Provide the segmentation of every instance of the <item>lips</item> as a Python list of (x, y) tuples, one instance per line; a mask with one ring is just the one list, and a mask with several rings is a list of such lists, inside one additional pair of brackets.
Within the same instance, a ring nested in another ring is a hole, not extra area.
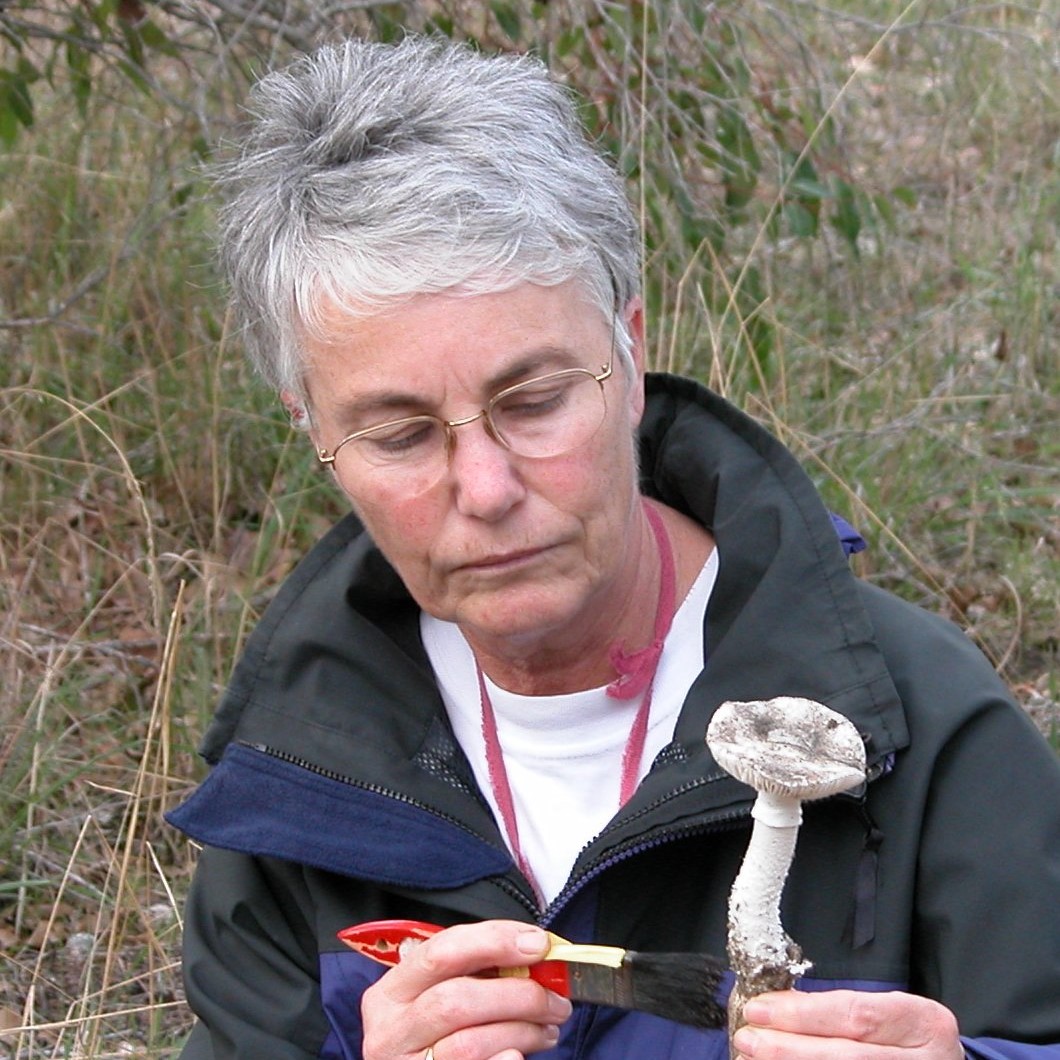
[(553, 549), (553, 544), (516, 549), (508, 552), (491, 554), (464, 561), (451, 568), (452, 573), (464, 573), (468, 574), (502, 572), (518, 568), (533, 561)]
[(544, 552), (545, 548), (534, 548), (487, 556), (462, 564), (456, 569), (463, 571), (486, 571), (506, 568), (532, 559)]

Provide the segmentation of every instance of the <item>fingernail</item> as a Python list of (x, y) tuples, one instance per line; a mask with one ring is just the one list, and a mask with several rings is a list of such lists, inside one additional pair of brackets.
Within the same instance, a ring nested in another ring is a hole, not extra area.
[(552, 1024), (548, 1024), (544, 1026), (543, 1031), (544, 1038), (547, 1043), (553, 1044), (558, 1041), (560, 1034), (560, 1029), (558, 1025)]
[(769, 1004), (760, 1000), (752, 999), (747, 1002), (743, 1010), (743, 1016), (746, 1023), (762, 1026), (769, 1026), (771, 1023), (771, 1010)]
[(569, 999), (550, 991), (548, 999), (548, 1010), (550, 1015), (564, 1020), (570, 1016), (572, 1012), (572, 1005)]
[(755, 1053), (758, 1037), (756, 1033), (744, 1027), (738, 1030), (734, 1036), (732, 1043), (737, 1052), (746, 1057), (753, 1057)]
[(548, 948), (548, 936), (541, 928), (530, 927), (519, 932), (516, 938), (516, 946), (521, 953), (534, 956), (542, 955)]

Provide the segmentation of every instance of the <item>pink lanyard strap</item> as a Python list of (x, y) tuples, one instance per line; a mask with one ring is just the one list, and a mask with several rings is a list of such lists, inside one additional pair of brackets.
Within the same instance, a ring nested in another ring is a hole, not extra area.
[(476, 662), (476, 668), (479, 686), (482, 717), (482, 727), (490, 784), (500, 812), (511, 850), (518, 866), (526, 878), (531, 884), (540, 904), (544, 906), (543, 894), (535, 876), (521, 848), (513, 797), (499, 741), (494, 712), (482, 671)]
[[(663, 520), (650, 504), (645, 503), (643, 507), (655, 538), (660, 560), (660, 589), (656, 612), (653, 640), (646, 648), (628, 653), (619, 645), (612, 646), (609, 658), (619, 675), (607, 688), (607, 695), (620, 699), (632, 699), (643, 693), (643, 698), (633, 722), (623, 755), (618, 806), (624, 806), (635, 790), (646, 741), (654, 680), (666, 638), (674, 618), (676, 599), (676, 580), (673, 550)], [(482, 715), (482, 727), (489, 778), (515, 860), (541, 900), (540, 888), (520, 845), (514, 802), (499, 740), (495, 716), (483, 673), (476, 660)]]

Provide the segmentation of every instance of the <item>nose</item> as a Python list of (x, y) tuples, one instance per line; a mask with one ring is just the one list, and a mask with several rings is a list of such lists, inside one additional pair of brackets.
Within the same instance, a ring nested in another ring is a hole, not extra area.
[(463, 515), (490, 522), (498, 521), (525, 495), (525, 488), (514, 464), (518, 458), (491, 434), (484, 418), (475, 417), (477, 423), (472, 420), (463, 421), (460, 426), (467, 428), (451, 434), (447, 476), (454, 492), (456, 509)]

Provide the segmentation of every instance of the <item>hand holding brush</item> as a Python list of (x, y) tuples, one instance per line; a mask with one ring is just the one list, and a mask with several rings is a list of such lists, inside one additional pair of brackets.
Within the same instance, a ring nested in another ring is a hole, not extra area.
[[(528, 978), (571, 1000), (641, 1011), (702, 1028), (717, 1028), (725, 1025), (725, 1011), (716, 998), (724, 971), (724, 963), (712, 956), (695, 953), (649, 953), (604, 946), (576, 944), (550, 933), (551, 944), (542, 961), (525, 966), (493, 970), (494, 976)], [(388, 920), (363, 923), (339, 932), (338, 937), (352, 949), (383, 964), (394, 967), (415, 946), (443, 930), (440, 926), (412, 920)]]

